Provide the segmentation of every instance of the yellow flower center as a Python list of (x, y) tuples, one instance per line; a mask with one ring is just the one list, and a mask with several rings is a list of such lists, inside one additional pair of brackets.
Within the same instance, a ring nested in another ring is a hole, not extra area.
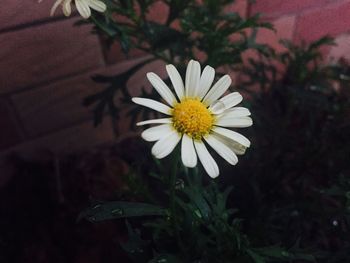
[(214, 121), (214, 117), (204, 104), (197, 99), (186, 99), (174, 106), (172, 114), (173, 114), (173, 124), (175, 128), (179, 133), (186, 134), (195, 139), (199, 139), (209, 133), (213, 125)]

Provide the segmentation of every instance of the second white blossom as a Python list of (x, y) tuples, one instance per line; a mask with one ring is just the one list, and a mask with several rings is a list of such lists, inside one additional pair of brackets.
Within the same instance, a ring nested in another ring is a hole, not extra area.
[(74, 3), (79, 13), (83, 18), (88, 19), (91, 15), (91, 9), (95, 10), (99, 12), (105, 12), (107, 8), (105, 4), (102, 1), (98, 0), (57, 0), (54, 4), (51, 10), (51, 15), (53, 15), (56, 10), (59, 6), (62, 6), (62, 10), (65, 16), (70, 16), (72, 11), (71, 5)]

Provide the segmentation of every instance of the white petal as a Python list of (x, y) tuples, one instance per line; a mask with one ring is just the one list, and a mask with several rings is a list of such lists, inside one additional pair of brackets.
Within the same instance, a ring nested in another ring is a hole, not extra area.
[(210, 154), (202, 141), (196, 141), (195, 139), (194, 143), (196, 151), (198, 155), (198, 157), (202, 164), (204, 168), (210, 177), (215, 178), (219, 175), (219, 169), (217, 164), (213, 158)]
[(147, 107), (157, 111), (163, 113), (167, 115), (171, 115), (171, 108), (164, 104), (154, 100), (145, 98), (134, 97), (132, 100), (134, 103)]
[(229, 147), (234, 153), (238, 155), (242, 155), (245, 154), (247, 147), (244, 146), (228, 138), (218, 134), (213, 134), (214, 137)]
[(230, 85), (231, 85), (232, 81), (229, 75), (225, 75), (217, 81), (204, 98), (203, 102), (208, 105), (210, 105), (226, 92)]
[(237, 118), (235, 117), (231, 118), (223, 117), (224, 118), (220, 118), (216, 121), (215, 125), (227, 127), (241, 128), (250, 127), (253, 123), (252, 119), (249, 117), (241, 117)]
[(170, 125), (166, 124), (162, 125), (161, 125), (153, 127), (147, 129), (142, 132), (141, 137), (145, 140), (150, 142), (159, 140), (162, 138), (167, 136), (171, 134), (174, 130)]
[(50, 12), (50, 16), (53, 16), (57, 8), (64, 0), (57, 0), (52, 7)]
[(214, 102), (210, 105), (209, 110), (210, 110), (212, 114), (217, 115), (221, 114), (222, 113), (226, 110), (225, 104), (219, 100), (218, 100)]
[(182, 139), (181, 150), (181, 157), (183, 164), (187, 167), (193, 168), (194, 167), (197, 165), (197, 154), (196, 154), (193, 142), (193, 139), (188, 136), (189, 135), (184, 134)]
[(63, 7), (62, 9), (65, 16), (70, 16), (71, 14), (71, 1), (73, 0), (65, 0), (63, 3)]
[(233, 165), (237, 164), (238, 160), (238, 159), (235, 153), (226, 145), (217, 139), (216, 139), (215, 135), (209, 135), (211, 136), (204, 137), (204, 138), (209, 145), (224, 159), (229, 163), (232, 165)]
[(214, 129), (213, 127), (213, 131), (230, 139), (241, 144), (246, 147), (249, 147), (250, 145), (250, 141), (244, 136), (234, 131), (219, 127), (215, 127)]
[(232, 108), (233, 107), (240, 103), (243, 99), (242, 95), (241, 94), (237, 92), (233, 92), (225, 96), (218, 101), (220, 101), (224, 103), (226, 109)]
[(101, 1), (97, 0), (89, 0), (88, 3), (89, 7), (99, 12), (105, 12), (107, 8), (105, 4)]
[(86, 19), (90, 17), (91, 15), (91, 11), (86, 1), (87, 0), (75, 0), (75, 4), (78, 11), (81, 16)]
[(186, 72), (185, 89), (185, 93), (186, 97), (194, 97), (197, 95), (199, 88), (200, 74), (201, 68), (200, 70), (200, 65), (198, 61), (191, 60), (188, 65), (187, 68)]
[(163, 118), (161, 119), (155, 119), (143, 121), (137, 123), (136, 125), (139, 126), (151, 124), (168, 124), (172, 123), (172, 119), (170, 118)]
[(161, 159), (165, 157), (171, 153), (174, 149), (180, 140), (181, 139), (181, 135), (176, 131), (174, 131), (169, 135), (167, 136), (162, 138), (158, 141), (156, 142), (152, 148), (152, 153), (156, 158)]
[(198, 97), (201, 99), (206, 95), (211, 86), (215, 76), (215, 72), (214, 68), (210, 67), (211, 66), (206, 66), (204, 69), (200, 78), (200, 82), (199, 87)]
[(184, 86), (183, 81), (179, 73), (175, 67), (174, 65), (170, 64), (166, 66), (166, 68), (167, 72), (174, 88), (178, 98), (181, 101), (185, 94), (184, 91)]
[(221, 118), (223, 118), (246, 117), (251, 115), (250, 111), (246, 108), (242, 107), (234, 107), (227, 110), (223, 113), (216, 117)]
[(169, 105), (173, 106), (177, 101), (175, 97), (168, 87), (159, 76), (152, 72), (148, 73), (147, 72), (147, 77), (150, 82), (160, 95)]

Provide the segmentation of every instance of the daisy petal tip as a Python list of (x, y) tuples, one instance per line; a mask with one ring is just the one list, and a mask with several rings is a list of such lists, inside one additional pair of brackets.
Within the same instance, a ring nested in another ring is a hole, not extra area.
[(238, 161), (239, 160), (232, 160), (228, 163), (234, 166), (235, 165), (237, 165)]
[(147, 72), (146, 74), (147, 78), (149, 78), (153, 76), (154, 76), (155, 73), (151, 72)]
[(160, 155), (155, 152), (152, 150), (151, 152), (153, 157), (155, 157), (157, 159), (163, 159), (165, 156)]
[(106, 4), (105, 4), (101, 2), (101, 11), (99, 12), (104, 12), (108, 9), (107, 8)]
[(168, 70), (173, 68), (175, 66), (172, 64), (167, 64), (166, 66), (166, 70), (167, 68)]
[(230, 75), (227, 74), (225, 75), (224, 76), (225, 81), (229, 82), (231, 86), (232, 82), (232, 79)]
[(213, 179), (217, 178), (219, 175), (219, 171), (214, 171), (207, 174)]
[(189, 162), (187, 161), (182, 161), (183, 165), (188, 168), (195, 168), (197, 165), (197, 159), (194, 161)]
[(136, 104), (138, 104), (138, 97), (134, 97), (130, 99), (132, 100), (131, 101)]
[(141, 138), (145, 140), (146, 141), (150, 142), (154, 140), (150, 139), (150, 137), (147, 132), (147, 130), (143, 131), (141, 134)]

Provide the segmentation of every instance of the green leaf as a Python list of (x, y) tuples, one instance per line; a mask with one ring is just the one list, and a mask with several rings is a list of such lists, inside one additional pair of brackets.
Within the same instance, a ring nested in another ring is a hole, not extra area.
[(96, 222), (113, 219), (133, 217), (146, 216), (161, 216), (166, 214), (166, 210), (160, 207), (153, 205), (144, 203), (130, 202), (121, 202), (115, 201), (113, 202), (109, 202), (98, 204), (96, 204), (85, 210), (79, 215), (78, 220), (84, 218), (91, 222)]
[(289, 252), (282, 248), (277, 246), (269, 246), (271, 247), (266, 247), (254, 249), (254, 251), (261, 255), (263, 255), (269, 257), (278, 258), (280, 259), (288, 257), (291, 255)]
[(178, 263), (182, 262), (173, 255), (169, 254), (160, 254), (155, 257), (155, 258), (148, 262), (149, 263)]
[(248, 250), (246, 251), (248, 255), (252, 258), (255, 263), (266, 263), (265, 259), (263, 257), (251, 250)]
[(120, 243), (120, 246), (127, 252), (129, 257), (135, 262), (144, 262), (145, 257), (147, 257), (147, 249), (150, 243), (149, 241), (145, 240), (142, 239), (140, 235), (138, 228), (134, 230), (127, 220), (126, 224), (128, 232), (128, 241), (125, 243)]
[(127, 88), (127, 83), (130, 78), (139, 70), (145, 65), (149, 63), (155, 59), (153, 58), (149, 58), (137, 64), (125, 72), (114, 76), (108, 76), (96, 75), (91, 78), (98, 83), (107, 83), (110, 85), (103, 90), (84, 98), (83, 105), (87, 107), (93, 104), (95, 104), (93, 112), (94, 112), (94, 126), (98, 126), (102, 122), (106, 112), (107, 112), (114, 117), (118, 118), (119, 111), (114, 98), (117, 92), (121, 93), (124, 100), (130, 100), (130, 96), (129, 92)]
[(292, 260), (303, 260), (315, 262), (315, 258), (313, 255), (300, 251), (295, 251), (289, 250), (289, 251), (284, 248), (277, 246), (269, 246), (271, 247), (266, 247), (253, 249), (254, 251), (260, 255), (272, 258), (283, 260), (287, 259)]
[(211, 212), (211, 210), (201, 191), (196, 187), (188, 187), (184, 189), (184, 191), (189, 198), (190, 200), (198, 209), (193, 211), (199, 218), (203, 218), (205, 220), (209, 220)]

